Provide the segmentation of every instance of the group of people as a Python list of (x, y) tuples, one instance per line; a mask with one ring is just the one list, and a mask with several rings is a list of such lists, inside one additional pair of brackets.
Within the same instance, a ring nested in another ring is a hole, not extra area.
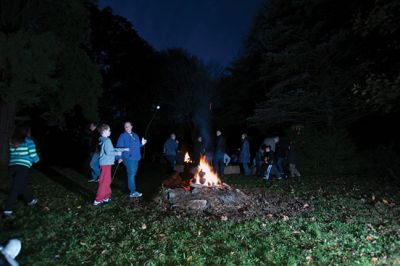
[[(90, 152), (90, 165), (92, 178), (88, 182), (98, 182), (97, 192), (93, 205), (97, 206), (112, 201), (111, 185), (112, 181), (111, 169), (115, 162), (119, 164), (123, 163), (126, 169), (129, 192), (129, 197), (134, 198), (141, 197), (142, 193), (136, 190), (136, 184), (135, 179), (141, 155), (141, 149), (147, 142), (145, 138), (140, 139), (133, 131), (132, 123), (128, 121), (124, 123), (124, 132), (119, 136), (115, 149), (110, 138), (111, 132), (110, 126), (106, 124), (98, 126), (92, 122), (90, 126), (91, 137)], [(27, 126), (17, 126), (10, 140), (10, 156), (9, 165), (12, 178), (12, 184), (10, 193), (6, 201), (3, 213), (8, 216), (13, 214), (13, 206), (16, 202), (19, 195), (23, 195), (28, 205), (35, 205), (38, 200), (33, 194), (27, 180), (29, 170), (33, 164), (39, 162), (40, 158), (37, 153), (35, 144), (31, 137), (31, 129)], [(286, 149), (280, 142), (279, 137), (266, 139), (257, 151), (253, 162), (258, 176), (263, 176), (264, 180), (269, 181), (271, 173), (280, 179), (287, 177), (284, 171), (284, 159), (288, 158), (290, 175), (299, 177), (300, 174), (296, 167), (296, 151), (293, 142)], [(230, 159), (226, 152), (226, 142), (221, 130), (217, 130), (214, 149), (214, 153), (207, 153), (202, 137), (198, 137), (194, 144), (193, 159), (194, 163), (199, 164), (201, 156), (205, 156), (211, 162), (216, 173), (220, 176), (224, 176), (224, 169)], [(249, 166), (251, 162), (250, 147), (247, 134), (243, 133), (241, 137), (241, 146), (239, 150), (238, 162), (242, 168), (244, 175), (248, 176), (252, 174)], [(165, 158), (168, 163), (168, 170), (172, 171), (175, 165), (179, 142), (175, 134), (171, 134), (169, 139), (164, 144), (163, 150)]]
[(272, 138), (267, 138), (260, 147), (257, 151), (253, 163), (256, 168), (256, 174), (260, 176), (261, 175), (265, 181), (269, 181), (271, 173), (272, 174), (279, 178), (277, 179), (287, 178), (284, 169), (284, 161), (287, 157), (289, 164), (289, 171), (291, 177), (298, 177), (302, 176), (296, 167), (297, 159), (297, 155), (294, 143), (291, 141), (289, 145), (285, 148), (286, 147), (281, 144), (279, 136)]
[[(205, 156), (208, 161), (212, 162), (214, 170), (219, 176), (223, 176), (225, 167), (231, 159), (226, 152), (226, 143), (225, 139), (222, 134), (222, 131), (218, 129), (216, 133), (215, 145), (213, 153), (207, 153), (206, 148), (203, 142), (203, 138), (199, 136), (194, 143), (193, 148), (192, 159), (193, 163), (198, 165), (200, 161), (201, 156)], [(178, 147), (179, 142), (176, 138), (176, 136), (173, 132), (165, 142), (163, 147), (164, 157), (167, 162), (167, 172), (172, 172), (176, 163), (177, 159)], [(250, 160), (250, 147), (249, 142), (247, 139), (247, 134), (243, 132), (242, 137), (242, 146), (240, 149), (240, 155), (238, 160), (242, 164), (245, 175), (250, 175), (251, 173), (249, 166)]]
[[(257, 151), (253, 160), (251, 160), (250, 146), (247, 134), (242, 132), (241, 139), (241, 146), (238, 150), (237, 162), (241, 167), (243, 174), (247, 176), (252, 175), (251, 164), (254, 165), (256, 176), (262, 176), (266, 182), (270, 179), (271, 174), (276, 176), (279, 179), (287, 178), (284, 169), (284, 161), (287, 157), (289, 164), (290, 177), (301, 177), (300, 173), (296, 167), (297, 156), (294, 143), (292, 142), (286, 147), (282, 145), (278, 136), (273, 138), (267, 138)], [(216, 138), (213, 153), (206, 153), (206, 148), (200, 135), (194, 143), (192, 156), (193, 162), (198, 165), (201, 156), (206, 156), (209, 161), (213, 164), (214, 171), (220, 176), (224, 176), (224, 169), (231, 159), (226, 152), (226, 142), (221, 130), (216, 130)], [(173, 132), (165, 142), (163, 149), (165, 158), (167, 162), (167, 172), (173, 171), (176, 161), (179, 141), (176, 140), (176, 136)]]

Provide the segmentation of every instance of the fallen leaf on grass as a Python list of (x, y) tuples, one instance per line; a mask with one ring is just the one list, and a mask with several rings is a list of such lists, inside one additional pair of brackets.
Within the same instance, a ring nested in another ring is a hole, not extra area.
[(370, 235), (368, 235), (368, 237), (367, 235), (365, 239), (368, 241), (373, 240), (373, 237)]
[(368, 241), (374, 240), (379, 238), (378, 237), (373, 235), (367, 235), (365, 239)]
[(221, 220), (223, 221), (227, 221), (228, 219), (228, 217), (223, 215), (222, 217), (221, 215)]
[(376, 232), (376, 230), (371, 224), (367, 224), (367, 228), (368, 227), (374, 232)]
[(303, 208), (308, 208), (309, 206), (309, 204), (305, 203), (307, 204), (304, 204)]
[(194, 257), (190, 256), (187, 258), (187, 261), (191, 261), (193, 258)]
[(377, 263), (378, 262), (378, 258), (374, 257), (371, 259), (372, 264), (373, 263)]
[(146, 224), (142, 224), (141, 229), (144, 230), (147, 228)]
[(296, 230), (291, 233), (293, 234), (301, 234), (301, 232)]
[(390, 204), (389, 203), (386, 199), (382, 199), (382, 202), (386, 204)]
[(289, 217), (285, 215), (283, 217), (283, 221), (285, 221), (289, 220)]
[(47, 212), (51, 210), (46, 206), (41, 210)]

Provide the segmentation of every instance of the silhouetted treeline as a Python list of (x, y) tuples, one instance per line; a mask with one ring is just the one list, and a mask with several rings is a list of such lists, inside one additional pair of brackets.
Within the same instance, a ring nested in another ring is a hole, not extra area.
[[(219, 119), (232, 127), (251, 126), (266, 134), (280, 133), (290, 137), (290, 128), (301, 128), (302, 133), (296, 137), (302, 144), (303, 153), (308, 159), (308, 167), (316, 169), (341, 169), (346, 167), (347, 172), (353, 172), (362, 164), (372, 165), (380, 161), (386, 161), (386, 167), (379, 167), (381, 176), (395, 169), (400, 174), (397, 164), (398, 157), (393, 158), (392, 154), (399, 151), (399, 145), (393, 125), (399, 117), (400, 89), (400, 53), (399, 37), (400, 21), (396, 14), (400, 11), (400, 4), (396, 1), (338, 1), (328, 0), (290, 1), (267, 0), (255, 19), (244, 45), (244, 52), (231, 66), (230, 75), (221, 80), (220, 88), (224, 98), (224, 107), (219, 110)], [(386, 152), (375, 152), (377, 159), (357, 163), (355, 159), (360, 159), (359, 149), (377, 148), (381, 144), (392, 145), (386, 153), (389, 157), (383, 156)], [(341, 156), (331, 156), (340, 152)], [(361, 172), (368, 173), (365, 168)]]

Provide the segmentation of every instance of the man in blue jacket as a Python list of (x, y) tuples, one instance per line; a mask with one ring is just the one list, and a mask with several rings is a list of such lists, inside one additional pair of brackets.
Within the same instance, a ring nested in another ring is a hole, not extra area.
[(142, 141), (137, 134), (132, 131), (132, 123), (128, 121), (124, 125), (125, 132), (124, 132), (119, 136), (116, 147), (121, 148), (129, 148), (129, 151), (124, 151), (121, 156), (117, 156), (118, 163), (123, 162), (126, 168), (127, 172), (128, 185), (130, 192), (129, 197), (133, 198), (142, 196), (142, 193), (136, 191), (135, 177), (137, 172), (139, 162), (141, 158), (141, 153), (140, 148), (144, 146), (148, 142), (143, 137)]

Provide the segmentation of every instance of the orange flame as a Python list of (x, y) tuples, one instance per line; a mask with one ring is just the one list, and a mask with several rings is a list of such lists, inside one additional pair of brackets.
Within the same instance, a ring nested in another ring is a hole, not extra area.
[(188, 152), (185, 153), (184, 162), (187, 163), (192, 163), (192, 161), (188, 153)]
[(207, 161), (205, 156), (201, 156), (199, 166), (197, 167), (197, 171), (193, 179), (195, 185), (196, 184), (200, 184), (204, 186), (220, 186), (222, 183), (220, 179), (216, 173), (211, 169), (211, 167)]

